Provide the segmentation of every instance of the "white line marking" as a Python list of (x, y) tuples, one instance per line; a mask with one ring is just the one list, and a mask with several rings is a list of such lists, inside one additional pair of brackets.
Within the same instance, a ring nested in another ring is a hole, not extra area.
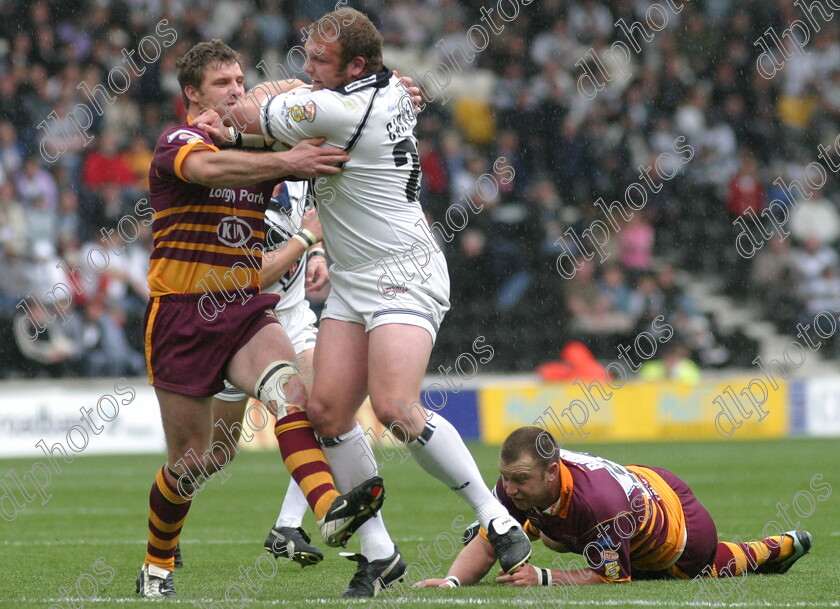
[[(519, 606), (534, 600), (532, 595), (520, 598), (503, 598), (489, 599), (467, 598), (432, 598), (415, 594), (399, 596), (381, 593), (374, 602), (370, 599), (311, 598), (303, 599), (247, 599), (248, 606), (285, 606), (351, 604), (368, 604), (375, 602), (385, 605), (392, 604), (419, 603), (425, 605), (440, 605), (444, 606), (465, 605)], [(815, 608), (840, 607), (840, 601), (800, 601), (784, 602), (766, 601), (722, 603), (683, 601), (666, 601), (635, 599), (571, 600), (558, 597), (554, 599), (562, 606), (579, 606), (586, 607), (595, 606), (674, 607), (712, 607), (765, 608), (769, 609), (782, 608)], [(51, 604), (73, 601), (84, 603), (118, 603), (149, 602), (140, 598), (60, 598), (25, 598), (15, 599), (20, 602)], [(166, 599), (168, 604), (187, 604), (192, 606), (219, 603), (219, 599), (203, 598), (188, 599)]]
[[(126, 540), (112, 539), (97, 540), (83, 539), (77, 540), (44, 540), (22, 541), (12, 541), (4, 540), (0, 542), (0, 546), (48, 546), (71, 545), (131, 545), (144, 544), (149, 543), (147, 539)], [(237, 540), (221, 539), (199, 540), (178, 540), (181, 545), (203, 544), (216, 545), (255, 545), (255, 547), (261, 547), (260, 542), (253, 540)]]
[[(42, 540), (20, 541), (0, 540), (0, 547), (50, 546), (71, 545), (130, 545), (145, 544), (149, 541), (145, 539), (128, 540), (122, 539), (105, 539), (101, 540), (81, 539), (76, 540)], [(183, 545), (203, 544), (216, 545), (255, 545), (255, 547), (262, 547), (260, 542), (256, 540), (240, 539), (183, 539), (178, 542)], [(397, 542), (404, 541), (399, 538), (393, 538)]]

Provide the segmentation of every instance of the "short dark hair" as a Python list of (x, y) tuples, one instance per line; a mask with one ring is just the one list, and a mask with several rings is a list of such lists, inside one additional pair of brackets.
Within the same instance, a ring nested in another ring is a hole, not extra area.
[(503, 463), (511, 463), (516, 461), (526, 454), (545, 467), (558, 460), (560, 448), (555, 438), (548, 432), (538, 427), (532, 426), (526, 426), (517, 429), (504, 440), (500, 452), (500, 458)]
[(189, 100), (185, 93), (186, 87), (191, 86), (199, 88), (203, 81), (206, 67), (210, 66), (234, 64), (242, 64), (241, 55), (219, 39), (214, 39), (208, 42), (202, 42), (195, 45), (188, 51), (178, 58), (175, 65), (177, 77), (185, 105), (189, 107)]
[(364, 75), (380, 72), (383, 68), (382, 50), (383, 42), (383, 37), (367, 16), (358, 10), (344, 7), (322, 16), (308, 27), (308, 35), (324, 42), (337, 40), (340, 46), (340, 62), (339, 69), (343, 69), (354, 57), (362, 57), (366, 62)]

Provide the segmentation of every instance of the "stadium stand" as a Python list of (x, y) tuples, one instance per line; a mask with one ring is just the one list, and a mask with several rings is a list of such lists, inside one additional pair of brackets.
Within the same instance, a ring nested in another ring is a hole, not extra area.
[[(788, 3), (763, 0), (689, 1), (658, 30), (650, 26), (649, 2), (594, 0), (511, 3), (519, 11), (511, 20), (496, 13), (494, 27), (482, 20), (483, 1), (403, 0), (399, 2), (349, 2), (372, 16), (390, 47), (385, 61), (419, 81), (429, 101), (418, 121), (424, 179), (421, 197), (451, 266), (453, 307), (441, 331), (431, 367), (452, 361), (465, 347), (463, 338), (481, 335), (498, 348), (489, 371), (528, 371), (555, 357), (569, 340), (583, 341), (603, 362), (615, 358), (615, 346), (651, 328), (661, 314), (702, 368), (749, 366), (766, 334), (749, 324), (769, 322), (778, 340), (840, 297), (838, 185), (835, 140), (840, 130), (840, 45), (834, 21), (814, 30), (806, 53), (777, 49), (787, 65), (771, 77), (761, 71), (761, 39), (769, 23), (780, 32), (801, 15)], [(176, 57), (198, 40), (221, 37), (244, 54), (249, 84), (257, 82), (278, 65), (288, 65), (301, 28), (335, 3), (297, 0), (138, 0), (38, 1), (0, 5), (0, 376), (137, 374), (149, 235), (144, 219), (145, 173), (155, 136), (184, 113), (172, 67)], [(67, 346), (47, 359), (19, 349), (13, 328), (28, 311), (41, 305), (56, 315)], [(597, 221), (610, 230), (610, 240), (572, 280), (557, 269), (562, 254), (579, 263), (587, 228), (592, 239)], [(633, 182), (646, 189), (644, 206), (627, 219), (596, 205), (624, 200)], [(763, 237), (746, 258), (737, 220), (751, 220)], [(810, 167), (826, 155), (821, 189), (803, 188)], [(669, 178), (645, 182), (639, 168), (655, 165)], [(618, 55), (605, 53), (624, 46), (630, 60), (619, 66)], [(600, 74), (598, 94), (582, 87)], [(733, 321), (726, 311), (743, 309), (751, 313)], [(476, 25), (489, 34), (482, 49)]]

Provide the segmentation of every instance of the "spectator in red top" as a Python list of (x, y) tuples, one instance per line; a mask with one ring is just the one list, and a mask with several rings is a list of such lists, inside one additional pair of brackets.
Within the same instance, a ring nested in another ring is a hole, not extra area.
[(764, 189), (761, 183), (757, 164), (753, 156), (742, 156), (740, 168), (730, 181), (728, 187), (727, 208), (730, 214), (734, 217), (743, 215), (750, 208), (758, 215), (764, 207)]
[(433, 215), (442, 215), (448, 207), (449, 179), (444, 158), (437, 144), (428, 141), (420, 140), (419, 145), (419, 159), (422, 172), (423, 184), (429, 208), (433, 211)]
[(131, 169), (127, 156), (119, 150), (117, 137), (114, 133), (105, 131), (94, 141), (99, 145), (85, 159), (82, 169), (82, 182), (84, 187), (98, 193), (105, 184), (115, 184), (122, 187), (128, 187), (134, 185), (135, 177)]

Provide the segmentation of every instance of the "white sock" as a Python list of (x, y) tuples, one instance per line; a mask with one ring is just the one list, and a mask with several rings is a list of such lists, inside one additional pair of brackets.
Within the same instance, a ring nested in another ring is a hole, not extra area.
[(302, 520), (304, 515), (309, 508), (309, 506), (305, 496), (293, 478), (291, 478), (276, 523), (276, 527), (286, 527), (297, 528), (301, 526)]
[[(375, 456), (360, 425), (356, 423), (355, 427), (349, 432), (337, 438), (321, 438), (321, 443), (334, 477), (336, 485), (340, 492), (346, 492), (378, 473)], [(370, 561), (391, 557), (394, 553), (395, 546), (386, 529), (380, 513), (360, 527), (358, 531), (361, 547), (361, 553)]]
[(453, 490), (474, 509), (481, 525), (486, 528), (492, 519), (508, 515), (507, 511), (491, 493), (484, 482), (472, 456), (456, 429), (445, 419), (436, 413), (429, 413), (433, 416), (428, 420), (419, 438), (408, 444), (408, 448), (421, 468)]

